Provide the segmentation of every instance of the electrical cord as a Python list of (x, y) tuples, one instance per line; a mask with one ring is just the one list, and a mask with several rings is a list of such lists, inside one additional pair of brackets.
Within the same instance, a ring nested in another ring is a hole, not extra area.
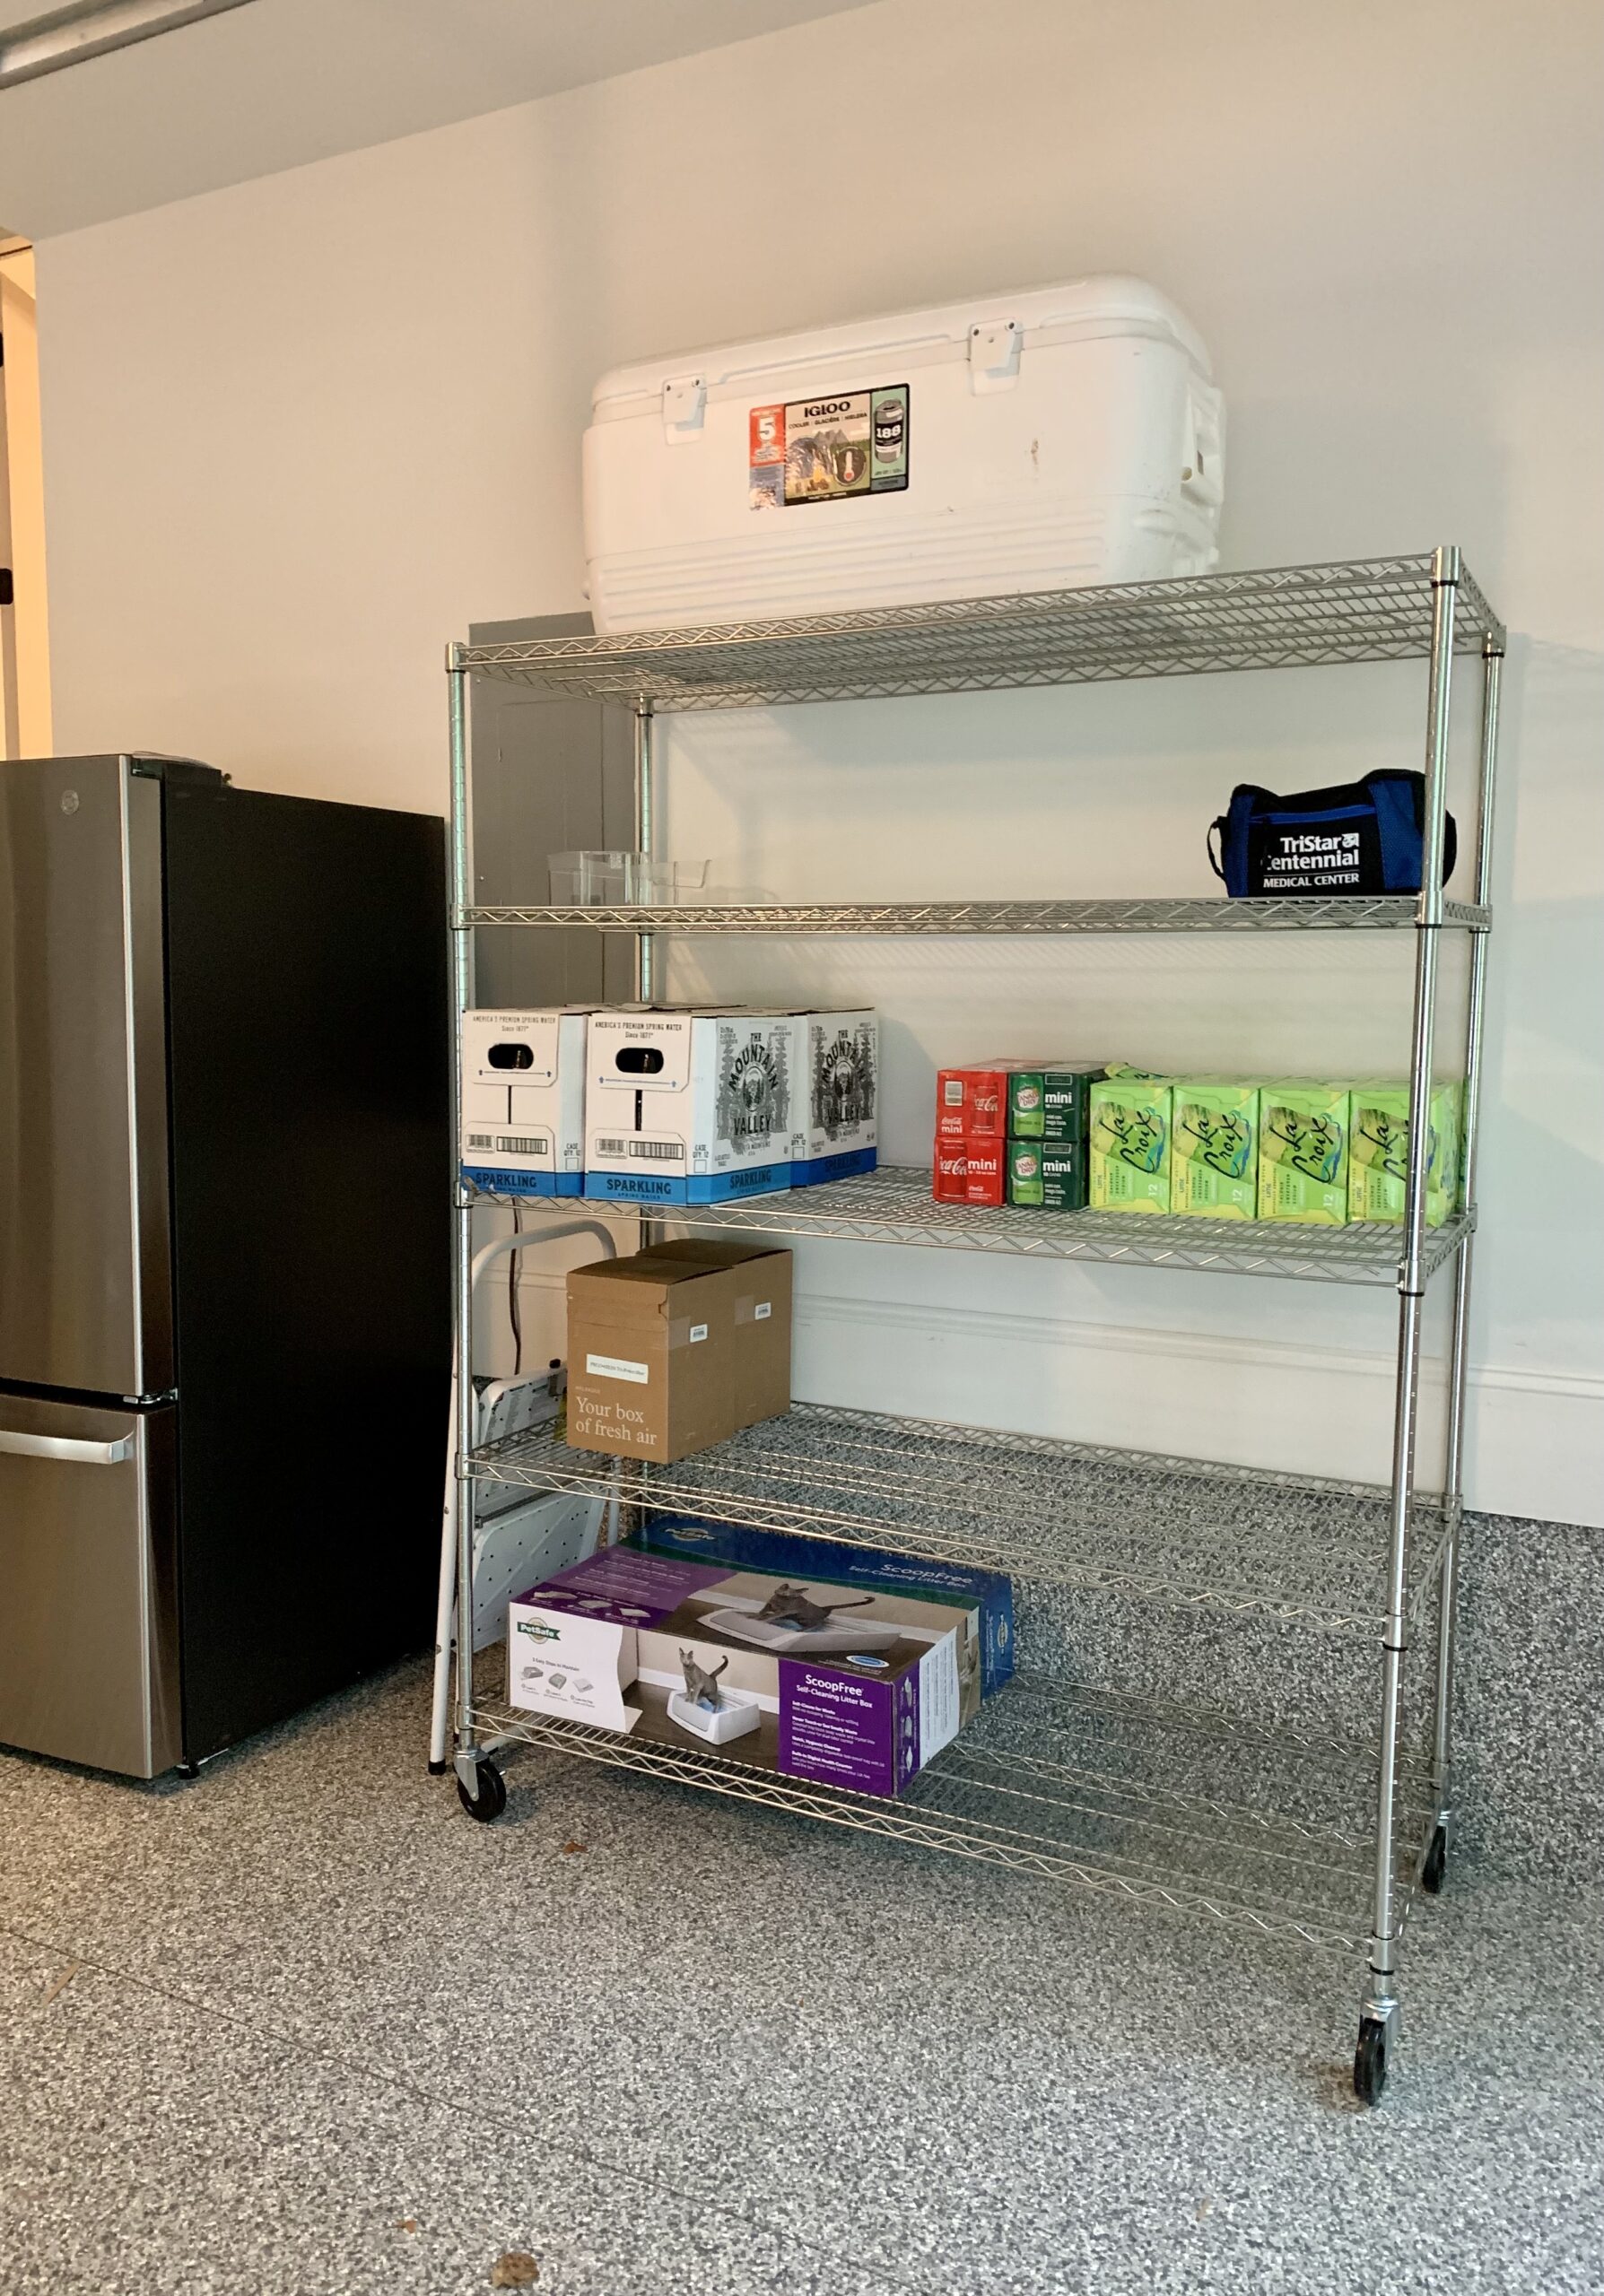
[[(516, 1248), (509, 1253), (509, 1318), (514, 1350), (513, 1378), (518, 1378), (521, 1374), (523, 1343), (521, 1304), (519, 1287), (520, 1253)], [(513, 1232), (517, 1236), (522, 1232), (521, 1207), (515, 1198), (512, 1205)]]

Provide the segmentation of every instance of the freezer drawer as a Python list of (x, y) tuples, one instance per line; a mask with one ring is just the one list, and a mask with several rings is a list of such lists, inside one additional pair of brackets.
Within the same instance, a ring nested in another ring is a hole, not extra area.
[(175, 1413), (170, 1409), (141, 1413), (0, 1395), (0, 1744), (137, 1777), (152, 1777), (171, 1767), (180, 1755), (176, 1604)]

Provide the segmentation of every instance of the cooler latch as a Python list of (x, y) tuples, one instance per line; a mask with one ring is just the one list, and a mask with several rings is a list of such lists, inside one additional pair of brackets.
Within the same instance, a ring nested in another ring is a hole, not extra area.
[(969, 332), (968, 352), (972, 391), (977, 393), (1008, 388), (1018, 379), (1024, 330), (1021, 323), (1015, 320), (994, 320), (972, 324)]
[(687, 443), (699, 436), (702, 430), (707, 395), (705, 378), (694, 375), (668, 379), (664, 383), (662, 394), (662, 416), (665, 437), (669, 443)]

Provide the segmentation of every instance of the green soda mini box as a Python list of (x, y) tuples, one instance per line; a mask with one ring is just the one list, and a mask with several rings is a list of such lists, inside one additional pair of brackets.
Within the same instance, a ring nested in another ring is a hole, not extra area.
[(1087, 1201), (1087, 1155), (1084, 1142), (1051, 1144), (1031, 1140), (1009, 1143), (1007, 1163), (1007, 1202), (1014, 1205), (1057, 1211), (1072, 1211), (1085, 1208)]
[(1218, 1078), (1178, 1080), (1172, 1088), (1172, 1207), (1175, 1213), (1241, 1220), (1256, 1218), (1259, 1176), (1260, 1091), (1258, 1084)]
[[(1353, 1086), (1349, 1184), (1349, 1220), (1399, 1223), (1404, 1219), (1409, 1150), (1409, 1089), (1406, 1083), (1368, 1082)], [(1429, 1102), (1425, 1217), (1428, 1226), (1442, 1226), (1456, 1207), (1460, 1179), (1460, 1105), (1461, 1088), (1456, 1083), (1434, 1083)]]
[(1350, 1091), (1347, 1083), (1283, 1080), (1261, 1084), (1258, 1210), (1260, 1220), (1342, 1226), (1348, 1220), (1349, 1127)]
[(1094, 1209), (1167, 1213), (1171, 1210), (1172, 1087), (1169, 1080), (1126, 1073), (1089, 1085), (1089, 1196)]
[(1085, 1142), (1088, 1128), (1088, 1098), (1091, 1083), (1106, 1074), (1104, 1064), (1060, 1059), (1033, 1066), (1010, 1067), (1007, 1076), (1007, 1128), (1010, 1138), (1077, 1144)]

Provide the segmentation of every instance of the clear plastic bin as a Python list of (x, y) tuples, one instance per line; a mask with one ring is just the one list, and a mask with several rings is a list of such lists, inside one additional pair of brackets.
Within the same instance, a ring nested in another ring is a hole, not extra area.
[(698, 900), (703, 892), (709, 863), (662, 860), (632, 850), (590, 849), (554, 854), (549, 858), (551, 902), (557, 907), (672, 906)]

